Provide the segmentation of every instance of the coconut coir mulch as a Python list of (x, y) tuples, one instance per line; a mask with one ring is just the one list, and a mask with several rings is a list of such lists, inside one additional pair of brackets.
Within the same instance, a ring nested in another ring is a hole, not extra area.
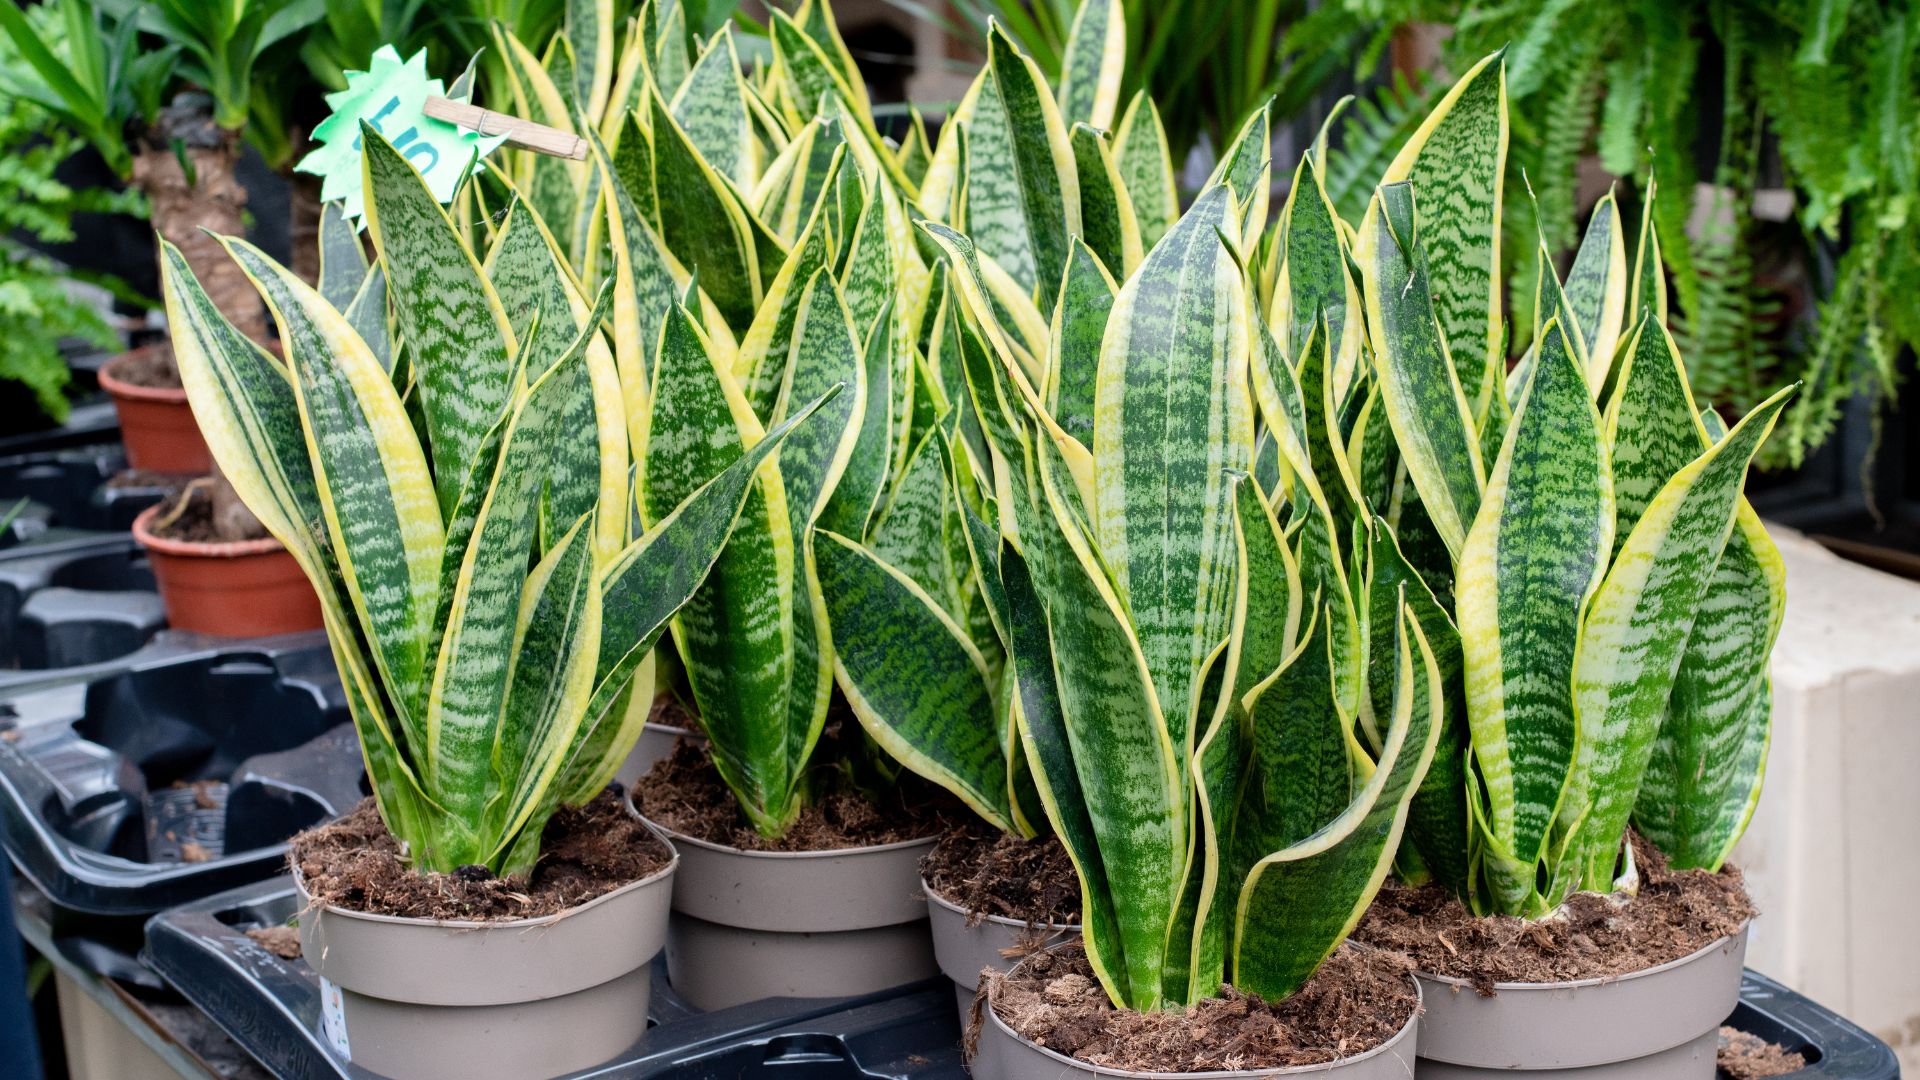
[(1642, 881), (1638, 896), (1623, 900), (1591, 893), (1575, 893), (1556, 916), (1532, 921), (1506, 916), (1477, 917), (1450, 894), (1432, 884), (1411, 889), (1391, 883), (1384, 886), (1353, 936), (1357, 941), (1406, 955), (1420, 971), (1467, 980), (1479, 993), (1491, 995), (1497, 982), (1540, 983), (1626, 975), (1691, 955), (1738, 930), (1756, 913), (1737, 869), (1730, 866), (1720, 872), (1670, 870), (1664, 857), (1636, 836), (1635, 857)]
[(1097, 981), (1081, 947), (1072, 944), (1034, 955), (1011, 975), (989, 977), (991, 1006), (1006, 1025), (1039, 1045), (1090, 1064), (1137, 1071), (1185, 1072), (1274, 1068), (1322, 1063), (1366, 1053), (1402, 1031), (1418, 1002), (1404, 957), (1342, 946), (1302, 989), (1276, 1005), (1228, 987), (1221, 994), (1187, 1008), (1145, 1013), (1115, 1008)]
[(664, 869), (673, 858), (670, 849), (626, 810), (619, 795), (611, 788), (583, 807), (557, 809), (542, 835), (542, 853), (528, 880), (496, 877), (481, 866), (463, 867), (451, 873), (417, 873), (402, 856), (398, 843), (380, 819), (372, 799), (363, 800), (355, 810), (332, 823), (294, 837), (289, 858), (302, 875), (309, 894), (322, 902), (360, 912), (429, 919), (504, 920), (540, 917), (564, 911)]
[(1053, 834), (1031, 840), (1013, 836), (976, 820), (945, 832), (919, 867), (929, 886), (942, 897), (969, 912), (969, 925), (976, 925), (991, 914), (1036, 926), (1079, 923), (1080, 884), (1071, 861), (1061, 842)]
[(1723, 1026), (1720, 1030), (1720, 1042), (1717, 1054), (1718, 1075), (1726, 1080), (1752, 1080), (1789, 1075), (1805, 1068), (1807, 1063), (1804, 1056), (1751, 1034)]
[(202, 479), (189, 484), (164, 500), (150, 527), (150, 531), (159, 538), (194, 543), (218, 543), (262, 539), (270, 534), (251, 513), (221, 515), (217, 511), (212, 484)]
[(744, 850), (786, 852), (826, 851), (918, 840), (934, 836), (971, 814), (962, 804), (944, 791), (909, 775), (877, 801), (856, 792), (827, 793), (803, 809), (791, 828), (780, 838), (761, 837), (741, 812), (736, 797), (724, 783), (701, 742), (681, 738), (670, 755), (656, 763), (633, 787), (633, 803), (647, 819), (686, 836)]

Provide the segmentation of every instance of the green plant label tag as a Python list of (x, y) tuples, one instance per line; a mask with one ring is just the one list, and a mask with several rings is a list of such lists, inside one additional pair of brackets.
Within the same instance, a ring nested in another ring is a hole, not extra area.
[(463, 77), (449, 93), (440, 79), (428, 77), (424, 49), (403, 61), (394, 46), (382, 45), (373, 55), (367, 71), (346, 73), (347, 89), (326, 96), (332, 113), (314, 129), (313, 140), (321, 145), (296, 164), (296, 171), (322, 176), (322, 202), (341, 201), (345, 215), (364, 228), (364, 208), (360, 122), (364, 121), (381, 133), (422, 175), (433, 194), (443, 203), (451, 202), (460, 179), (470, 161), (487, 155), (505, 141), (503, 136), (487, 137), (423, 113), (428, 97), (444, 97), (464, 102), (471, 93), (471, 78)]

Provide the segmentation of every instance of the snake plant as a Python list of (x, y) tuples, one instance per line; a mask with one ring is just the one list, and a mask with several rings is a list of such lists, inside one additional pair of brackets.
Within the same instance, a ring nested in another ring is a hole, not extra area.
[(1564, 282), (1543, 253), (1531, 347), (1514, 372), (1506, 372), (1498, 296), (1500, 211), (1507, 138), (1504, 62), (1490, 56), (1463, 76), (1394, 161), (1355, 232), (1373, 386), (1345, 443), (1347, 460), (1382, 462), (1357, 471), (1402, 482), (1358, 486), (1353, 511), (1383, 518), (1370, 542), (1376, 561), (1393, 561), (1435, 617), (1428, 619), (1447, 685), (1443, 747), (1414, 806), (1407, 861), (1484, 911), (1543, 916), (1574, 890), (1608, 891), (1633, 874), (1622, 840), (1631, 819), (1680, 866), (1718, 867), (1751, 813), (1764, 764), (1769, 719), (1766, 662), (1782, 613), (1780, 558), (1740, 493), (1746, 470), (1792, 393), (1779, 390), (1728, 431), (1695, 403), (1671, 332), (1650, 207), (1628, 263), (1626, 230), (1611, 196), (1602, 199)]
[[(638, 532), (627, 479), (630, 445), (614, 355), (602, 335), (614, 290), (609, 284), (588, 298), (532, 205), (511, 203), (487, 251), (467, 246), (417, 173), (372, 128), (363, 128), (364, 174), (378, 266), (357, 266), (358, 245), (333, 245), (325, 276), (328, 293), (354, 296), (344, 311), (242, 240), (222, 241), (265, 298), (280, 332), (284, 365), (241, 336), (212, 306), (175, 248), (164, 248), (166, 302), (183, 383), (222, 472), (313, 581), (382, 817), (421, 871), (478, 864), (507, 875), (529, 871), (553, 808), (597, 795), (637, 738), (650, 698), (650, 647), (719, 560), (757, 477), (813, 406), (791, 408), (785, 423), (686, 474), (672, 505), (657, 503)], [(388, 345), (383, 295), (390, 296), (400, 350)], [(616, 342), (636, 332), (631, 321), (613, 319)]]

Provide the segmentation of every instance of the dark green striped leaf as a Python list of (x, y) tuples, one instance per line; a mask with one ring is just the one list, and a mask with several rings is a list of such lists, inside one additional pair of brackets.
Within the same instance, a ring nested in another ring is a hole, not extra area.
[(1117, 129), (1114, 142), (1116, 166), (1134, 206), (1144, 249), (1151, 250), (1179, 217), (1180, 209), (1168, 141), (1156, 106), (1143, 90), (1133, 97)]
[(1086, 123), (1101, 130), (1112, 130), (1126, 56), (1127, 30), (1123, 5), (1115, 0), (1083, 0), (1073, 18), (1062, 61), (1059, 88), (1059, 106), (1068, 123)]
[(1143, 256), (1139, 230), (1130, 199), (1113, 160), (1105, 135), (1084, 123), (1076, 123), (1072, 129), (1071, 140), (1081, 198), (1082, 237), (1103, 262), (1122, 278), (1131, 274)]
[(1075, 238), (1051, 324), (1046, 393), (1048, 408), (1063, 429), (1084, 444), (1092, 443), (1096, 385), (1102, 341), (1118, 287), (1101, 261), (1087, 245)]

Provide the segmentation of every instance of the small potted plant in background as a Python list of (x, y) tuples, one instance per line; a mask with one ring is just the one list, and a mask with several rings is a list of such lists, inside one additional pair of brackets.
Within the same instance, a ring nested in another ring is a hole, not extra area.
[[(358, 812), (295, 840), (292, 858), (307, 908), (299, 915), (304, 957), (327, 984), (326, 1035), (359, 1065), (386, 1075), (504, 1078), (588, 1067), (631, 1043), (645, 1027), (649, 961), (664, 940), (674, 852), (604, 788), (639, 732), (626, 705), (635, 668), (722, 551), (756, 473), (812, 405), (704, 479), (689, 477), (686, 498), (636, 536), (626, 486), (626, 422), (602, 331), (612, 287), (590, 308), (529, 206), (511, 204), (482, 265), (418, 175), (371, 127), (362, 130), (372, 227), (410, 361), (398, 371), (319, 293), (239, 240), (225, 243), (267, 300), (286, 346), (284, 366), (239, 333), (212, 305), (175, 249), (166, 247), (166, 295), (184, 380), (221, 466), (310, 578), (319, 597), (375, 795)], [(418, 395), (420, 430), (401, 399), (406, 386)]]
[(1467, 74), (1398, 157), (1356, 232), (1378, 396), (1373, 403), (1392, 433), (1377, 458), (1398, 457), (1409, 483), (1395, 531), (1375, 534), (1375, 549), (1405, 548), (1408, 588), (1448, 613), (1434, 628), (1445, 669), (1448, 735), (1414, 808), (1401, 868), (1427, 886), (1386, 892), (1359, 932), (1362, 940), (1411, 954), (1427, 993), (1419, 1053), (1446, 1076), (1627, 1070), (1634, 1076), (1713, 1077), (1719, 1027), (1737, 1002), (1750, 907), (1736, 873), (1718, 873), (1753, 808), (1766, 755), (1769, 708), (1765, 668), (1783, 608), (1780, 558), (1740, 494), (1746, 471), (1792, 392), (1778, 391), (1730, 430), (1696, 406), (1665, 318), (1664, 277), (1648, 217), (1630, 268), (1624, 227), (1610, 197), (1601, 201), (1564, 283), (1543, 251), (1533, 345), (1510, 375), (1499, 343), (1497, 231), (1506, 126), (1500, 60), (1491, 57)]

